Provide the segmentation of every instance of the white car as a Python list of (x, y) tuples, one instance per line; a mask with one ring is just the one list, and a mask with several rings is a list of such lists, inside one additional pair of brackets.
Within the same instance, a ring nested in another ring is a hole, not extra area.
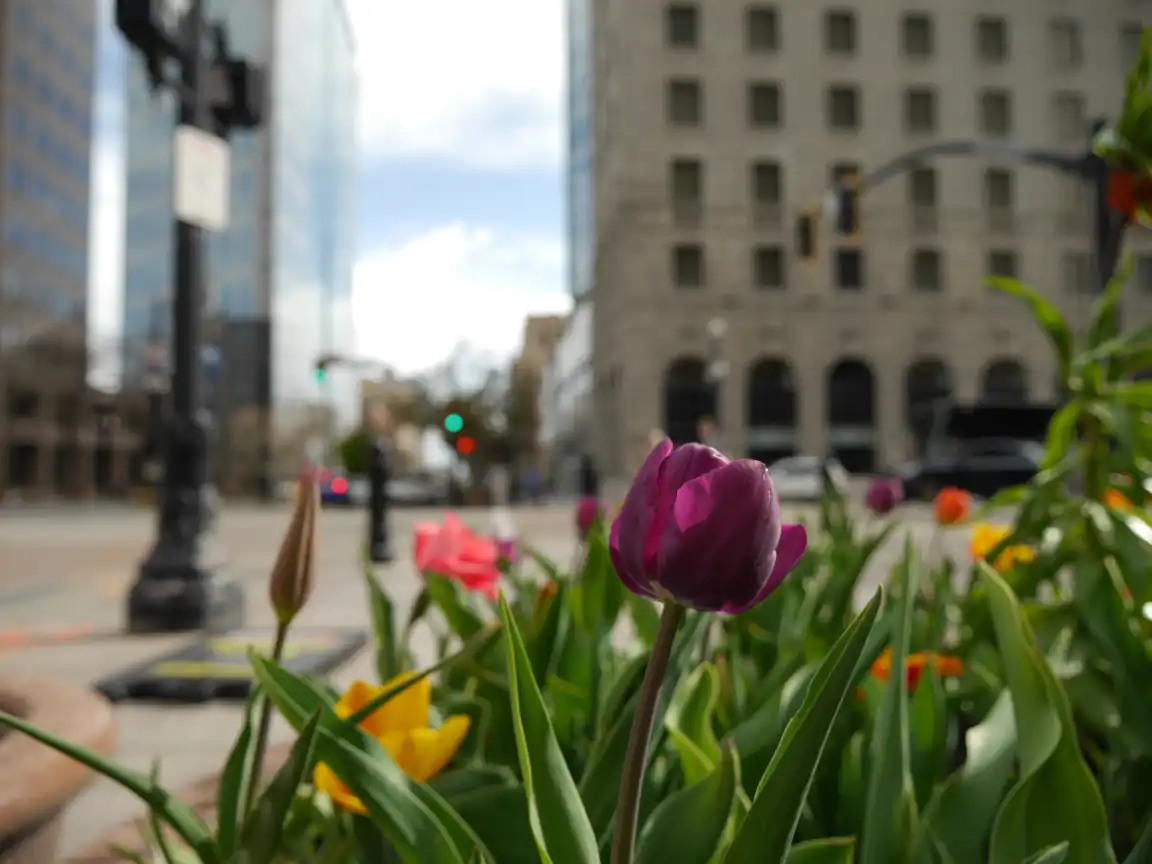
[(848, 489), (849, 475), (837, 460), (811, 456), (795, 456), (779, 460), (768, 466), (779, 499), (783, 501), (810, 501), (819, 500), (824, 491), (824, 478), (826, 473), (835, 487), (843, 493)]

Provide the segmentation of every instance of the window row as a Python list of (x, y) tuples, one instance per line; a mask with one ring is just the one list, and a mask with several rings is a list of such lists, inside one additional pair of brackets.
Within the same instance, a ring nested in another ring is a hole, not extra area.
[[(671, 127), (690, 128), (704, 126), (706, 116), (704, 86), (699, 78), (675, 77), (665, 82), (665, 119)], [(751, 81), (746, 86), (745, 111), (748, 127), (757, 130), (783, 130), (785, 126), (785, 100), (783, 84), (773, 81)], [(938, 92), (931, 85), (905, 87), (902, 97), (903, 130), (908, 134), (930, 136), (939, 131), (943, 110)], [(1014, 105), (1012, 92), (1002, 88), (984, 88), (976, 94), (977, 129), (980, 135), (990, 138), (1008, 138), (1014, 133)], [(1053, 136), (1061, 144), (1084, 144), (1088, 136), (1087, 105), (1085, 97), (1076, 91), (1060, 91), (1052, 95)], [(823, 103), (827, 128), (836, 131), (858, 131), (863, 125), (863, 93), (859, 84), (839, 83), (828, 86)]]
[[(1075, 70), (1084, 67), (1086, 54), (1083, 24), (1074, 18), (1060, 15), (1047, 21), (1047, 49), (1050, 67), (1056, 70)], [(746, 7), (744, 15), (744, 43), (747, 51), (754, 54), (775, 53), (783, 47), (785, 36), (781, 12), (775, 4), (753, 3)], [(1005, 64), (1012, 60), (1011, 22), (1005, 16), (981, 15), (972, 22), (972, 55), (984, 64)], [(665, 41), (668, 46), (680, 50), (697, 49), (703, 44), (703, 3), (674, 1), (665, 8)], [(935, 19), (927, 12), (908, 12), (900, 19), (898, 37), (900, 54), (907, 59), (928, 60), (936, 55), (941, 35)], [(822, 24), (822, 48), (830, 56), (851, 57), (861, 52), (859, 13), (850, 9), (832, 9), (824, 13)], [(1125, 69), (1138, 57), (1141, 24), (1136, 21), (1119, 24), (1116, 51)]]
[[(914, 292), (935, 293), (945, 291), (947, 286), (946, 253), (935, 247), (921, 247), (909, 251), (904, 279), (908, 288)], [(752, 248), (749, 261), (750, 283), (755, 290), (782, 291), (788, 288), (788, 252), (782, 244), (763, 244)], [(672, 246), (670, 258), (672, 284), (678, 289), (703, 289), (707, 283), (706, 251), (702, 244), (684, 243)], [(864, 250), (857, 248), (834, 249), (831, 257), (833, 286), (842, 291), (861, 291), (868, 283)], [(1061, 290), (1069, 294), (1094, 294), (1098, 291), (1094, 281), (1091, 256), (1086, 253), (1070, 252), (1063, 255), (1060, 262)], [(984, 270), (990, 277), (1021, 278), (1018, 254), (1014, 249), (989, 249)], [(1134, 275), (1137, 288), (1152, 294), (1152, 257), (1137, 259)]]
[[(706, 168), (703, 160), (693, 157), (672, 158), (668, 167), (668, 187), (671, 210), (676, 223), (689, 225), (700, 221), (705, 203)], [(755, 160), (749, 164), (748, 179), (749, 202), (755, 213), (755, 221), (766, 224), (779, 223), (783, 217), (782, 208), (785, 198), (783, 165), (774, 160)], [(1010, 168), (990, 167), (983, 170), (982, 181), (984, 204), (988, 211), (1007, 214), (1015, 212), (1017, 203), (1016, 174)], [(937, 171), (930, 167), (918, 167), (906, 173), (907, 200), (910, 207), (927, 210), (936, 208), (940, 202)], [(860, 165), (852, 162), (836, 162), (828, 168), (828, 185), (834, 185), (861, 173)]]

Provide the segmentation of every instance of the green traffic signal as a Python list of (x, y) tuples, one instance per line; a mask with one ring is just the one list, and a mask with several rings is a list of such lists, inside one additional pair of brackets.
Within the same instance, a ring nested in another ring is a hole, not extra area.
[(459, 413), (451, 413), (444, 419), (444, 427), (446, 431), (452, 434), (459, 433), (463, 428), (464, 424), (463, 419)]

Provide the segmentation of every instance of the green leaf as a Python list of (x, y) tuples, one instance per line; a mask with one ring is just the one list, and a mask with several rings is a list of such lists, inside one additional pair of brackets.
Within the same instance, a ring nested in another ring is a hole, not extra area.
[(1018, 739), (1019, 778), (1000, 808), (993, 827), (989, 859), (990, 864), (1014, 864), (1065, 840), (1070, 843), (1067, 860), (1071, 864), (1113, 864), (1115, 859), (1110, 842), (1107, 820), (1101, 795), (1080, 752), (1067, 698), (1044, 657), (1037, 651), (1033, 637), (1009, 585), (982, 561), (977, 568), (986, 590), (1007, 684), (1012, 695)]
[(797, 844), (791, 847), (785, 860), (786, 864), (853, 864), (856, 843), (855, 838), (826, 838)]
[(790, 723), (772, 761), (762, 779), (750, 811), (725, 858), (725, 864), (764, 864), (784, 860), (790, 845), (826, 742), (846, 696), (854, 683), (860, 658), (876, 620), (883, 598), (883, 590), (877, 590), (876, 594), (832, 648), (812, 681), (800, 712)]
[(920, 569), (915, 562), (909, 535), (905, 543), (905, 550), (896, 575), (899, 595), (891, 648), (891, 672), (884, 688), (879, 714), (874, 725), (869, 746), (869, 763), (871, 767), (859, 858), (862, 864), (888, 864), (899, 859), (898, 850), (901, 839), (901, 827), (894, 819), (894, 812), (904, 813), (902, 802), (914, 797), (909, 740), (908, 692), (906, 668), (913, 616), (919, 584)]
[(476, 610), (472, 595), (457, 581), (432, 573), (425, 576), (427, 590), (432, 601), (440, 610), (453, 633), (462, 640), (469, 640), (485, 627), (485, 623)]
[(713, 771), (720, 757), (721, 748), (713, 730), (714, 714), (720, 690), (719, 672), (710, 662), (699, 666), (676, 688), (664, 717), (664, 723), (679, 753), (686, 782), (691, 785), (700, 782)]
[(541, 864), (530, 821), (528, 804), (524, 789), (517, 784), (492, 788), (451, 798), (449, 803), (472, 828), (484, 843), (496, 864)]
[(124, 767), (91, 750), (64, 740), (13, 715), (0, 711), (0, 727), (6, 727), (26, 735), (111, 780), (141, 800), (160, 821), (171, 827), (176, 834), (194, 850), (203, 864), (217, 864), (221, 859), (209, 828), (194, 810), (176, 799), (166, 790), (158, 786), (147, 776)]
[(298, 790), (313, 768), (313, 753), (320, 722), (322, 708), (314, 712), (294, 743), (286, 760), (257, 800), (244, 826), (241, 842), (246, 864), (271, 864), (278, 858), (284, 827)]
[(1069, 843), (1063, 842), (1036, 853), (1025, 861), (1024, 864), (1063, 864), (1067, 859), (1069, 851)]
[(727, 745), (720, 754), (715, 769), (703, 779), (686, 787), (659, 804), (642, 828), (637, 846), (635, 864), (665, 864), (670, 861), (679, 864), (710, 864), (720, 843), (732, 811), (739, 782), (737, 758), (731, 747)]
[(217, 789), (217, 843), (221, 857), (226, 860), (234, 854), (243, 820), (242, 808), (247, 800), (253, 765), (253, 713), (259, 697), (259, 689), (254, 687), (246, 703), (243, 725), (226, 761)]
[(1130, 278), (1132, 270), (1132, 259), (1127, 255), (1120, 263), (1105, 289), (1094, 303), (1087, 335), (1087, 348), (1091, 350), (1096, 348), (1117, 335), (1119, 303)]
[(565, 582), (556, 582), (556, 594), (546, 601), (539, 627), (525, 642), (535, 679), (539, 685), (544, 686), (555, 670), (564, 647), (573, 620), (567, 600), (571, 585)]
[(1034, 289), (1023, 284), (1015, 279), (1000, 277), (989, 277), (986, 283), (993, 289), (1020, 299), (1028, 305), (1033, 316), (1045, 332), (1052, 344), (1056, 354), (1062, 378), (1067, 378), (1074, 351), (1074, 341), (1070, 328), (1056, 305)]
[(462, 864), (478, 841), (470, 830), (430, 787), (410, 781), (379, 743), (357, 726), (346, 722), (325, 701), (326, 695), (306, 679), (250, 651), (254, 675), (268, 697), (290, 724), (298, 730), (303, 728), (313, 713), (322, 711), (316, 747), (316, 760), (326, 763), (364, 805), (370, 817), (406, 864)]
[(528, 801), (530, 821), (543, 864), (599, 864), (597, 839), (551, 724), (547, 706), (533, 675), (530, 662), (514, 617), (505, 599), (501, 596), (498, 608), (504, 628), (508, 675), (521, 772)]
[(366, 551), (363, 559), (362, 572), (368, 597), (375, 654), (375, 668), (379, 681), (384, 682), (391, 680), (403, 671), (397, 634), (395, 627), (395, 609), (390, 597), (381, 587), (376, 577), (374, 567)]
[(660, 614), (656, 606), (652, 601), (629, 592), (626, 596), (626, 603), (638, 637), (646, 648), (650, 648), (654, 642), (659, 625)]
[(1152, 819), (1146, 823), (1142, 836), (1136, 846), (1123, 864), (1149, 864), (1152, 860)]
[(944, 861), (964, 862), (980, 860), (1015, 764), (1016, 754), (1016, 732), (1014, 712), (1010, 693), (1003, 691), (983, 721), (966, 732), (967, 758), (964, 765), (939, 788), (925, 810), (921, 825), (924, 841), (931, 844)]
[(577, 620), (579, 625), (588, 632), (594, 632), (597, 626), (604, 626), (610, 629), (617, 619), (628, 592), (616, 574), (611, 561), (609, 549), (602, 526), (599, 522), (590, 530), (586, 543), (586, 554), (583, 568), (579, 580), (581, 607)]
[[(581, 796), (593, 827), (598, 837), (604, 838), (611, 828), (632, 722), (637, 706), (637, 694), (633, 694), (613, 724), (596, 742), (579, 785)], [(699, 647), (712, 617), (702, 613), (689, 613), (681, 627), (673, 646), (669, 664), (655, 712), (655, 717), (661, 717), (665, 712), (676, 682), (684, 676), (699, 652)], [(663, 723), (655, 727), (648, 755), (648, 765), (660, 748), (665, 733)]]

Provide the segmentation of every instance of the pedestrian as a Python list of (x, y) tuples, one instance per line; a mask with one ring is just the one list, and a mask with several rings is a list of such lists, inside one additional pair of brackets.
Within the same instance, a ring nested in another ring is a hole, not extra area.
[(599, 498), (599, 477), (592, 456), (585, 452), (580, 456), (580, 497), (588, 497)]

